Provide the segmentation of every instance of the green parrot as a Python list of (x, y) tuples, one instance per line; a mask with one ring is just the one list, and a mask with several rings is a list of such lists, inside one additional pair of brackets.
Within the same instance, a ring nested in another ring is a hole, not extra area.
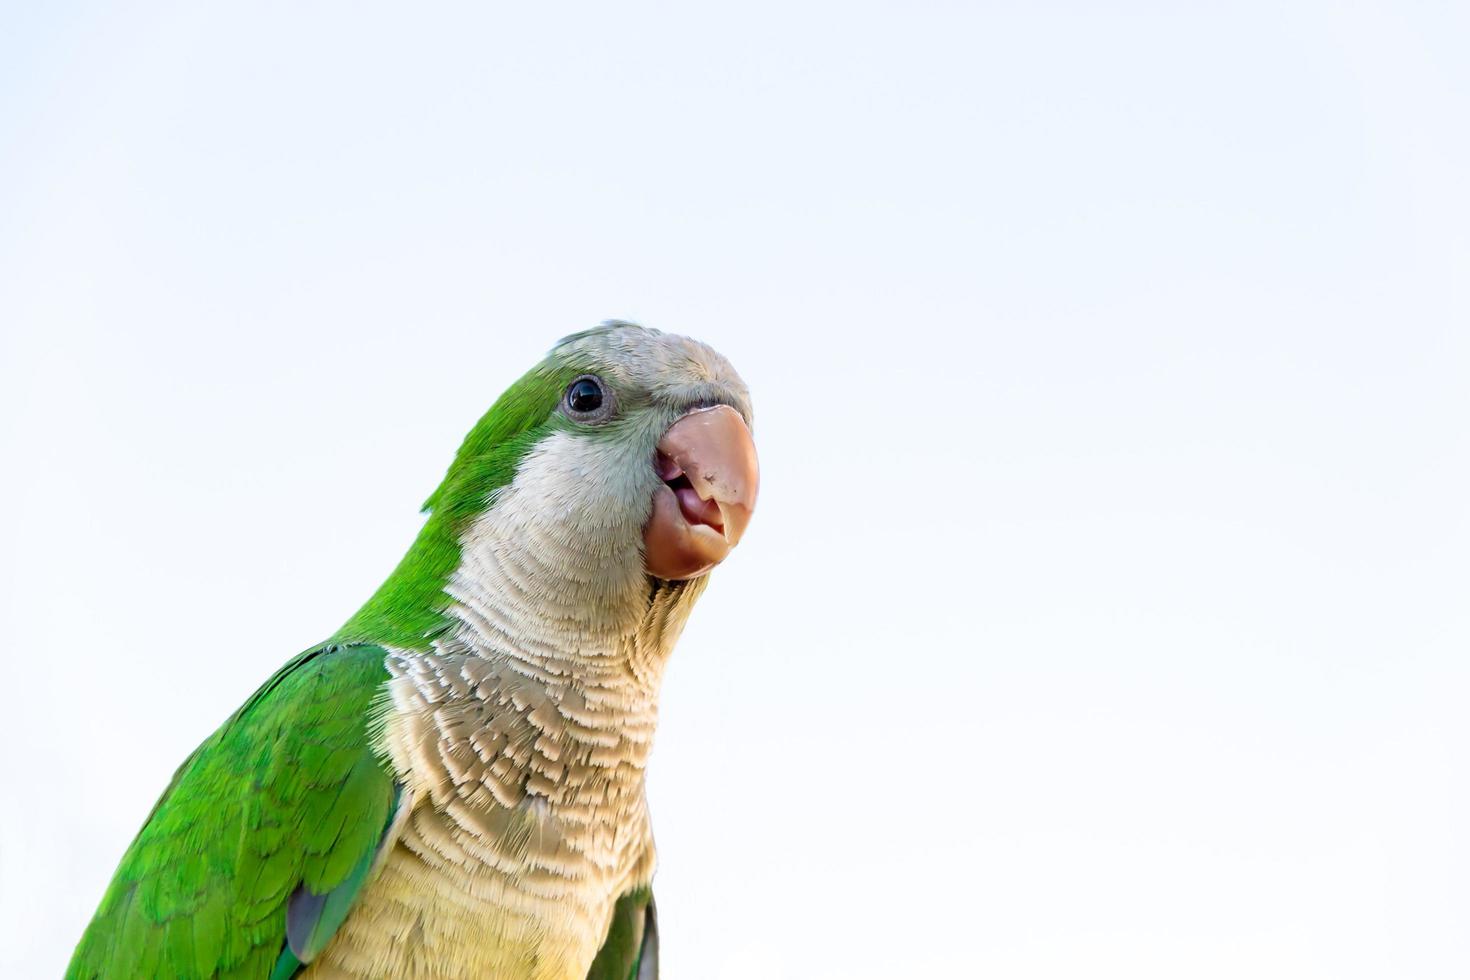
[(737, 544), (751, 517), (759, 484), (748, 390), (725, 358), (703, 344), (620, 321), (566, 338), (502, 395), (471, 431), (426, 506), (423, 530), (388, 579), (336, 635), (289, 660), (183, 762), (125, 854), (69, 965), (68, 978), (221, 977), (261, 979), (367, 977), (632, 980), (657, 976), (658, 943), (651, 883), (655, 862), (644, 781), (664, 665), (711, 570)]

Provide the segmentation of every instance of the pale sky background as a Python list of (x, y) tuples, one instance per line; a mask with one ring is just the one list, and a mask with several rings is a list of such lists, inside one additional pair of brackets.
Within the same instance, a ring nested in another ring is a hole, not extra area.
[(1461, 3), (1013, 4), (6, 4), (0, 8), (0, 615), (6, 643), (0, 824), (0, 977), (58, 977), (124, 848), (177, 764), (284, 659), (334, 631), (396, 563), (460, 437), (496, 396), (562, 335), (614, 316), (704, 338), (732, 358), (754, 391), (765, 486), (752, 531), (698, 608), (668, 673), (651, 780), (666, 971), (669, 978), (1464, 978), (1470, 969), (1470, 76), (1470, 8)]

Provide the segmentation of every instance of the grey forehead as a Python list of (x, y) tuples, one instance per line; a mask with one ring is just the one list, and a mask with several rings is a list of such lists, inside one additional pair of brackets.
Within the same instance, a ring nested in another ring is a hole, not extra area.
[(551, 352), (550, 359), (574, 366), (595, 362), (618, 383), (632, 385), (647, 392), (656, 400), (674, 403), (705, 401), (731, 402), (749, 421), (751, 413), (749, 394), (745, 384), (728, 360), (709, 346), (691, 338), (662, 332), (636, 324), (620, 321), (609, 321), (600, 326), (563, 339)]

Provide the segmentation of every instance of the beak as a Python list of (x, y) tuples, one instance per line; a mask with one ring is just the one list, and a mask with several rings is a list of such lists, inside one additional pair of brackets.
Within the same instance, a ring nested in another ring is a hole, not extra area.
[(651, 516), (644, 530), (646, 569), (650, 575), (671, 581), (696, 578), (720, 563), (739, 542), (753, 513), (759, 482), (758, 462), (751, 433), (739, 413), (727, 405), (695, 410), (678, 419), (664, 434), (657, 445), (656, 468), (664, 484), (655, 492)]

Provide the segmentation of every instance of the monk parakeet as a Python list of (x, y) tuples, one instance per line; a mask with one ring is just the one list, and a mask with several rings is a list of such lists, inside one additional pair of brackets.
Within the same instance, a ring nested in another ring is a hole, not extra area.
[(566, 339), (500, 397), (469, 434), (429, 502), (423, 530), (388, 579), (335, 636), (288, 661), (182, 764), (127, 851), (70, 963), (68, 977), (461, 978), (572, 980), (657, 976), (657, 939), (651, 883), (655, 860), (644, 782), (664, 665), (711, 570), (738, 542), (752, 514), (759, 482), (747, 388), (723, 356), (695, 341), (616, 321)]

